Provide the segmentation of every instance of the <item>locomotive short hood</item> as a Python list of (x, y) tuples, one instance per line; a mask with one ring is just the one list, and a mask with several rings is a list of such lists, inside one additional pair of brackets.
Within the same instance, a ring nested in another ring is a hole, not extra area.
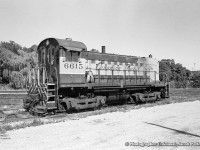
[(87, 50), (87, 48), (85, 44), (81, 42), (69, 40), (67, 39), (61, 39), (49, 38), (44, 40), (39, 44), (38, 49), (38, 50), (42, 47), (46, 47), (50, 45), (57, 47), (57, 46), (62, 47), (69, 50), (78, 51)]

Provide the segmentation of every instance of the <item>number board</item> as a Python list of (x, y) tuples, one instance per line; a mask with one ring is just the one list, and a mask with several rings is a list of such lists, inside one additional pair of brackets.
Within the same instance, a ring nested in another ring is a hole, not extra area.
[(60, 74), (85, 74), (85, 64), (81, 62), (70, 62), (64, 61), (66, 62), (60, 61)]

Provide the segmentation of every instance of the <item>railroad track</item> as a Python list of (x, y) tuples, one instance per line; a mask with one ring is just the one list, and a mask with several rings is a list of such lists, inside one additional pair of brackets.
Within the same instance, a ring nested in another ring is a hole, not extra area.
[(0, 102), (0, 106), (2, 103), (1, 102), (4, 101), (13, 100), (18, 99), (22, 99), (26, 96), (27, 92), (25, 91), (0, 91)]
[(0, 91), (0, 95), (5, 94), (26, 94), (27, 92), (23, 90), (7, 90), (5, 91)]
[(26, 91), (0, 91), (0, 111), (2, 107), (6, 106), (10, 106), (15, 107), (16, 105), (16, 107), (23, 103), (23, 99), (26, 95), (27, 94)]
[[(16, 121), (21, 121), (21, 120), (34, 118), (34, 117), (30, 115), (22, 109), (23, 97), (26, 96), (26, 92), (24, 91), (8, 91), (4, 92), (0, 91), (0, 106), (2, 106), (2, 104), (15, 106), (21, 106), (12, 108), (3, 109), (3, 111), (2, 112), (0, 107), (0, 122), (1, 121), (9, 122)], [(175, 89), (170, 91), (170, 97), (171, 98), (158, 101), (156, 103), (150, 104), (149, 103), (138, 106), (140, 107), (146, 107), (150, 106), (166, 104), (166, 103), (181, 102), (189, 101), (200, 100), (200, 89)], [(85, 110), (78, 112), (74, 112), (73, 114), (59, 113), (58, 113), (55, 115), (48, 115), (44, 118), (57, 118), (69, 116), (81, 116), (86, 113), (87, 114), (93, 114), (98, 113), (100, 112), (90, 111), (86, 111)], [(121, 109), (124, 110), (131, 109), (135, 109), (137, 105), (133, 104), (129, 104), (131, 105), (117, 105), (110, 107), (105, 107), (100, 110), (101, 111), (109, 111), (107, 112), (117, 111)], [(12, 104), (7, 103), (12, 100)], [(20, 109), (21, 109), (21, 111), (17, 111)], [(4, 116), (4, 118), (2, 117), (1, 116)]]
[(11, 121), (22, 120), (18, 118), (21, 118), (19, 113), (18, 113), (22, 108), (23, 103), (23, 99), (26, 95), (27, 94), (26, 91), (21, 91), (15, 90), (17, 91), (12, 90), (14, 91), (0, 91), (0, 122), (9, 121), (9, 122)]

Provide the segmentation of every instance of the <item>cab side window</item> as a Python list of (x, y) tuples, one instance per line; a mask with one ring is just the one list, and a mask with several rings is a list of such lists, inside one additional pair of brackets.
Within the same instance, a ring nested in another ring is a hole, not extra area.
[(80, 54), (80, 52), (72, 51), (64, 49), (62, 51), (61, 57), (65, 57), (65, 61), (72, 62), (78, 62)]
[(66, 61), (70, 61), (71, 62), (72, 61), (71, 52), (67, 51), (65, 53)]
[(78, 62), (78, 60), (80, 53), (78, 52), (71, 52), (72, 56), (72, 62)]

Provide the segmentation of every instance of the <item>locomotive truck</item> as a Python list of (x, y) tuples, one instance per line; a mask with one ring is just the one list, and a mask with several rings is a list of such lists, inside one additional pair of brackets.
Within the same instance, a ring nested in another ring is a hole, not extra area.
[(29, 73), (26, 84), (28, 94), (24, 100), (24, 108), (31, 113), (34, 114), (44, 115), (50, 112), (54, 113), (57, 111), (65, 111), (70, 112), (74, 110), (78, 110), (90, 108), (98, 108), (109, 103), (133, 103), (137, 104), (142, 102), (155, 101), (161, 98), (165, 98), (169, 97), (169, 85), (166, 77), (164, 81), (159, 81), (159, 61), (151, 56), (147, 57), (140, 57), (106, 53), (105, 46), (102, 46), (102, 52), (94, 51), (87, 51), (87, 48), (85, 44), (71, 39), (65, 39), (47, 38), (40, 43), (37, 50), (38, 56), (38, 65), (36, 68), (32, 68)]

